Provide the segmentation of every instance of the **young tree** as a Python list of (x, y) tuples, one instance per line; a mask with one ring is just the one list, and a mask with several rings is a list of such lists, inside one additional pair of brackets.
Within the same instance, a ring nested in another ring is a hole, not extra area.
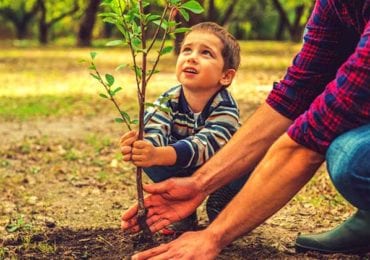
[[(121, 117), (116, 119), (116, 122), (125, 123), (130, 131), (132, 124), (138, 123), (138, 139), (142, 141), (144, 130), (144, 116), (145, 106), (153, 106), (158, 110), (164, 110), (169, 109), (158, 104), (146, 103), (146, 90), (148, 83), (154, 74), (158, 72), (156, 68), (162, 55), (172, 52), (173, 47), (165, 44), (167, 36), (173, 36), (178, 33), (182, 33), (189, 29), (182, 27), (178, 27), (179, 23), (174, 20), (176, 13), (180, 13), (187, 21), (189, 18), (189, 12), (200, 13), (204, 10), (196, 0), (190, 0), (184, 3), (180, 0), (166, 0), (161, 14), (155, 14), (145, 11), (150, 9), (150, 2), (145, 0), (103, 0), (101, 5), (109, 7), (110, 11), (99, 14), (104, 18), (104, 21), (115, 25), (122, 35), (122, 39), (109, 42), (107, 45), (112, 46), (118, 46), (127, 45), (131, 52), (132, 62), (129, 66), (134, 73), (136, 82), (139, 112), (139, 116), (138, 120), (132, 120), (128, 113), (121, 109), (115, 98), (116, 94), (123, 89), (115, 86), (115, 79), (113, 75), (107, 74), (103, 77), (99, 72), (94, 61), (96, 53), (91, 53), (91, 63), (89, 68), (92, 72), (91, 75), (105, 88), (105, 94), (101, 93), (100, 96), (111, 101), (117, 109)], [(138, 214), (137, 212), (138, 223), (143, 231), (143, 237), (147, 240), (151, 240), (151, 233), (146, 223), (146, 217), (147, 211), (144, 206), (142, 180), (142, 168), (137, 166), (136, 175), (136, 179), (138, 199)], [(148, 56), (154, 53), (155, 56), (153, 65), (148, 65)], [(158, 48), (154, 42), (159, 41)], [(148, 34), (154, 29), (154, 33)]]

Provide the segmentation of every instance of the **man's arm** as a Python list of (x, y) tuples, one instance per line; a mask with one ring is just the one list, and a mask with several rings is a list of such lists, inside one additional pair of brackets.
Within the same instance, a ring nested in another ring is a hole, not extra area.
[(324, 156), (305, 147), (295, 142), (286, 134), (283, 134), (273, 145), (249, 179), (247, 183), (220, 215), (209, 227), (209, 232), (214, 235), (219, 246), (222, 248), (241, 235), (249, 232), (262, 223), (286, 204), (310, 179), (324, 160)]
[(251, 171), (263, 157), (268, 149), (280, 135), (284, 133), (292, 121), (278, 113), (267, 104), (263, 104), (247, 121), (235, 134), (231, 140), (202, 167), (193, 175), (195, 182), (199, 183), (206, 194), (209, 194), (224, 185)]
[(259, 165), (255, 170), (244, 187), (212, 223), (209, 227), (202, 231), (189, 233), (185, 233), (184, 235), (168, 244), (142, 252), (134, 256), (133, 259), (147, 259), (151, 257), (156, 257), (159, 259), (194, 259), (198, 258), (205, 259), (214, 259), (223, 248), (241, 235), (252, 230), (277, 211), (291, 199), (312, 176), (324, 160), (323, 156), (296, 143), (285, 134), (271, 147), (271, 148)]
[[(191, 177), (178, 179), (174, 178), (157, 184), (146, 185), (146, 191), (152, 194), (145, 199), (145, 205), (148, 210), (148, 217), (147, 222), (154, 233), (169, 224), (179, 220), (191, 214), (202, 201), (208, 195), (218, 188), (239, 177), (253, 169), (265, 154), (268, 149), (272, 144), (288, 127), (292, 122), (274, 110), (267, 104), (263, 104), (247, 121), (236, 133), (231, 140), (202, 167), (197, 171)], [(123, 214), (122, 219), (122, 228), (134, 231), (138, 231), (135, 213), (138, 208), (135, 206)]]

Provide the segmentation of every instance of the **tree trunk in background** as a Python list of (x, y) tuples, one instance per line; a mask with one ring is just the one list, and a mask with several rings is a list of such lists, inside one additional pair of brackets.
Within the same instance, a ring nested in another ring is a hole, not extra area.
[(115, 28), (113, 24), (109, 23), (104, 23), (103, 28), (103, 37), (106, 38), (111, 38), (113, 33), (114, 28)]
[(283, 40), (283, 36), (285, 29), (285, 24), (281, 18), (279, 16), (279, 20), (276, 32), (275, 33), (275, 40), (281, 41)]
[(230, 21), (233, 14), (234, 10), (235, 7), (238, 2), (238, 0), (233, 0), (231, 4), (228, 7), (223, 16), (224, 17), (220, 17), (222, 18), (213, 22), (217, 22), (219, 25), (223, 26), (229, 22)]
[(91, 45), (93, 29), (95, 24), (97, 11), (98, 11), (100, 0), (90, 0), (90, 1), (80, 24), (80, 26), (78, 34), (78, 40), (77, 45), (80, 46), (89, 46)]
[(13, 24), (16, 30), (16, 37), (21, 40), (26, 38), (28, 33), (28, 24), (37, 13), (39, 7), (37, 1), (29, 12), (26, 11), (25, 3), (27, 2), (23, 1), (20, 6), (19, 10), (14, 10), (8, 7), (0, 9), (0, 15), (2, 16)]
[(305, 6), (304, 4), (300, 5), (295, 8), (295, 18), (293, 23), (290, 22), (288, 18), (288, 14), (286, 12), (283, 8), (279, 0), (272, 0), (273, 3), (279, 15), (280, 22), (278, 27), (276, 36), (278, 36), (282, 37), (284, 31), (280, 32), (280, 30), (287, 29), (291, 40), (296, 42), (300, 41), (302, 37), (302, 33), (304, 29), (304, 25), (303, 27), (300, 22), (303, 15), (304, 14)]
[(44, 1), (40, 0), (38, 0), (38, 2), (40, 9), (41, 15), (40, 13), (39, 28), (39, 42), (44, 45), (45, 44), (47, 43), (48, 39), (48, 26), (46, 22), (46, 9)]
[[(181, 22), (182, 26), (187, 27), (191, 27), (191, 26), (201, 22), (204, 21), (204, 16), (200, 14), (201, 15), (190, 14), (190, 18), (188, 22), (187, 22), (178, 14), (177, 14), (175, 20), (176, 18), (176, 22)], [(174, 47), (174, 51), (176, 55), (178, 55), (180, 51), (181, 48), (181, 44), (184, 38), (185, 33), (180, 33), (175, 35)], [(201, 2), (203, 1), (198, 1)]]
[(16, 31), (16, 35), (17, 39), (21, 40), (26, 38), (27, 36), (28, 30), (27, 26), (28, 22), (27, 21), (25, 22), (22, 21), (20, 22), (16, 24), (15, 23)]
[(215, 6), (214, 0), (209, 0), (208, 10), (207, 19), (209, 21), (215, 21), (217, 18), (218, 14), (217, 10)]
[(39, 42), (43, 45), (47, 44), (48, 42), (48, 33), (50, 28), (56, 23), (66, 17), (73, 14), (78, 11), (79, 7), (77, 1), (75, 2), (74, 7), (70, 10), (60, 14), (60, 15), (54, 18), (49, 21), (46, 20), (47, 9), (46, 8), (44, 0), (37, 0), (41, 12), (39, 24)]

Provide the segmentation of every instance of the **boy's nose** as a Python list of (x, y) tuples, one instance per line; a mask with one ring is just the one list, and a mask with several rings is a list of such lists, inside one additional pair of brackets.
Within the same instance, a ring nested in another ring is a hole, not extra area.
[(187, 62), (189, 62), (193, 63), (197, 62), (197, 55), (194, 53), (193, 53), (187, 57)]

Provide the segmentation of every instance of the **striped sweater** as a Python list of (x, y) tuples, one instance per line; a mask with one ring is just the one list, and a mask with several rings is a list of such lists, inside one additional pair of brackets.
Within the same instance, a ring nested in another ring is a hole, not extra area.
[(237, 104), (229, 92), (223, 88), (210, 99), (201, 113), (197, 117), (190, 109), (183, 93), (181, 85), (170, 89), (160, 96), (155, 103), (158, 104), (163, 97), (171, 97), (168, 101), (160, 105), (170, 108), (168, 112), (160, 111), (153, 108), (147, 109), (145, 116), (145, 139), (157, 147), (171, 145), (176, 150), (177, 160), (175, 166), (186, 168), (197, 167), (203, 164), (223, 146), (224, 146), (240, 126), (239, 111)]

